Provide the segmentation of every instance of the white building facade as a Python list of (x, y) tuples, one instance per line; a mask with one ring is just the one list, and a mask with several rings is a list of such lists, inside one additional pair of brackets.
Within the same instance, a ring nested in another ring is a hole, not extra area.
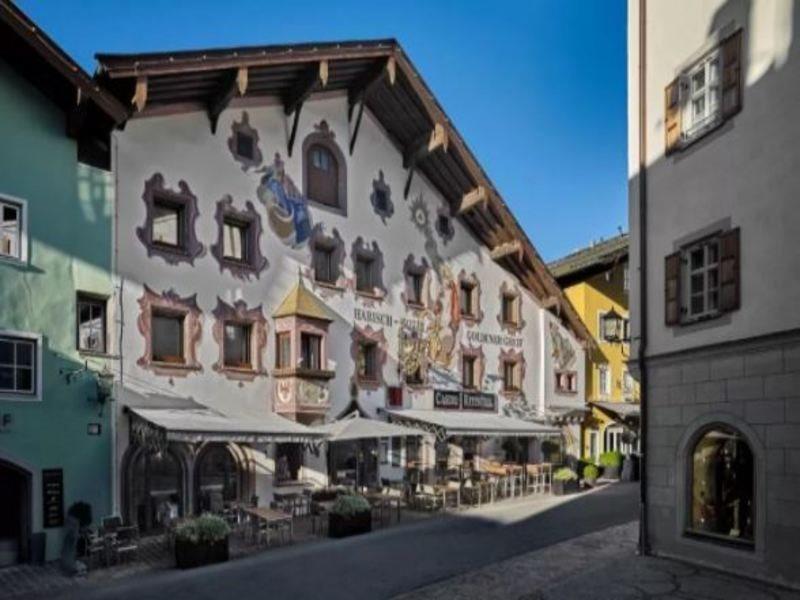
[[(358, 67), (372, 75), (370, 93), (401, 93), (401, 84), (414, 91), (394, 43), (356, 65), (351, 55), (313, 54), (283, 93), (254, 93), (258, 85), (297, 67), (274, 58), (228, 60), (216, 70), (236, 88), (219, 111), (207, 109), (218, 88), (190, 89), (211, 67), (180, 67), (163, 57), (136, 57), (141, 69), (132, 75), (120, 57), (100, 57), (107, 86), (123, 96), (132, 89), (138, 111), (114, 140), (117, 203), (116, 254), (121, 363), (117, 425), (118, 503), (125, 517), (146, 527), (157, 524), (164, 509), (185, 513), (208, 508), (210, 491), (222, 491), (225, 498), (269, 500), (276, 486), (285, 483), (328, 483), (330, 464), (305, 426), (332, 420), (355, 408), (370, 417), (420, 425), (452, 439), (454, 432), (424, 420), (427, 413), (466, 414), (480, 427), (482, 417), (526, 418), (531, 426), (524, 439), (540, 442), (559, 414), (585, 406), (582, 325), (525, 238), (498, 239), (492, 247), (475, 232), (493, 213), (510, 234), (509, 215), (482, 181), (467, 182), (454, 203), (447, 179), (464, 177), (435, 162), (453, 156), (462, 143), (438, 121), (418, 145), (402, 145), (365, 99), (353, 104), (362, 73), (340, 82)], [(401, 478), (405, 462), (435, 454), (398, 441), (382, 443), (378, 469), (383, 478)], [(501, 434), (487, 431), (478, 453), (501, 453)], [(578, 453), (578, 424), (565, 426), (568, 452)], [(309, 89), (301, 100), (290, 96), (304, 80), (311, 73)], [(191, 104), (179, 99), (186, 89), (204, 101)], [(532, 460), (541, 456), (540, 443), (526, 444)]]
[(800, 316), (795, 308), (800, 294), (800, 256), (792, 247), (800, 231), (798, 141), (800, 137), (800, 47), (797, 34), (800, 12), (792, 0), (756, 2), (683, 0), (669, 3), (629, 0), (629, 181), (630, 185), (632, 357), (639, 357), (645, 441), (644, 534), (650, 552), (705, 563), (742, 574), (797, 585), (798, 559), (793, 547), (800, 529), (800, 479), (799, 462)]

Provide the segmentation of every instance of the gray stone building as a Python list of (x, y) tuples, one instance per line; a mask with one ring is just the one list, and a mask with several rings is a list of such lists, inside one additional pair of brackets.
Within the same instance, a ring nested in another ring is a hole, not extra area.
[(800, 555), (794, 549), (800, 536), (800, 286), (800, 253), (793, 244), (800, 234), (800, 210), (797, 203), (800, 186), (800, 38), (800, 7), (795, 1), (683, 0), (667, 2), (629, 0), (629, 186), (631, 233), (631, 269), (632, 359), (642, 385), (645, 472), (642, 492), (643, 544), (651, 553), (685, 559), (750, 576), (800, 586)]

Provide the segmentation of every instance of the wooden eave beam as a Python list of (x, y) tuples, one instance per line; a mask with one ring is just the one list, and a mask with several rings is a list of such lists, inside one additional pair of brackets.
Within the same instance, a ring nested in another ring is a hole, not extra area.
[(458, 214), (464, 214), (469, 212), (480, 206), (485, 209), (488, 203), (489, 197), (486, 187), (480, 185), (475, 188), (463, 196), (460, 204), (457, 210)]
[(353, 111), (356, 104), (359, 105), (357, 116), (351, 136), (349, 147), (349, 154), (352, 155), (359, 132), (366, 100), (369, 95), (385, 77), (389, 80), (390, 85), (394, 85), (396, 78), (396, 62), (394, 57), (391, 56), (370, 69), (348, 90), (348, 121), (352, 120)]
[(136, 112), (142, 113), (147, 103), (148, 87), (148, 80), (146, 76), (141, 76), (136, 79), (134, 91), (134, 94), (131, 100), (131, 104), (135, 107)]
[(522, 260), (524, 249), (521, 241), (517, 239), (497, 245), (491, 251), (491, 257), (495, 262), (509, 257), (515, 257), (518, 261)]
[(210, 122), (212, 135), (216, 133), (217, 124), (219, 117), (232, 100), (237, 94), (242, 96), (246, 93), (248, 84), (248, 71), (247, 67), (239, 67), (226, 75), (222, 84), (216, 92), (208, 105), (208, 114)]
[(403, 167), (409, 170), (404, 190), (404, 198), (407, 198), (414, 173), (419, 162), (435, 151), (441, 149), (446, 152), (449, 144), (449, 137), (445, 126), (441, 123), (435, 123), (431, 132), (409, 145), (403, 152)]
[(299, 122), (299, 118), (302, 107), (307, 98), (319, 87), (326, 87), (328, 79), (328, 60), (322, 60), (306, 69), (288, 93), (283, 99), (284, 113), (287, 116), (294, 114), (293, 122), (287, 146), (288, 155), (291, 156)]

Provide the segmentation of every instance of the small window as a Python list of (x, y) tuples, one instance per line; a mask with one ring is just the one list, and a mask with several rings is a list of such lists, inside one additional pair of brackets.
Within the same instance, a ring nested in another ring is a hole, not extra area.
[(22, 206), (5, 201), (0, 201), (0, 256), (8, 257), (16, 259), (21, 259), (22, 233)]
[(236, 131), (236, 154), (241, 157), (250, 160), (254, 160), (255, 143), (252, 135), (240, 131)]
[(501, 309), (502, 314), (501, 316), (503, 324), (511, 325), (515, 325), (518, 323), (517, 296), (508, 294), (504, 294), (502, 298)]
[(598, 380), (599, 394), (602, 396), (609, 396), (611, 393), (611, 379), (609, 369), (607, 365), (598, 365)]
[(401, 386), (389, 386), (387, 390), (387, 403), (389, 407), (403, 407), (403, 390)]
[(376, 187), (374, 190), (374, 206), (375, 210), (379, 213), (384, 213), (388, 211), (388, 197), (387, 192), (384, 188)]
[(244, 369), (252, 369), (251, 352), (251, 338), (252, 328), (250, 324), (230, 323), (225, 323), (224, 330), (223, 356), (224, 360), (224, 366), (233, 368)]
[(306, 369), (317, 370), (321, 370), (321, 344), (322, 340), (321, 336), (313, 334), (301, 333), (301, 367)]
[(578, 391), (577, 378), (577, 374), (573, 371), (561, 371), (555, 373), (555, 386), (557, 392), (566, 393), (575, 393)]
[(335, 207), (339, 207), (338, 194), (338, 164), (336, 158), (327, 148), (319, 144), (314, 144), (309, 147), (307, 155), (308, 167), (308, 187), (307, 194), (310, 199), (323, 204)]
[(718, 48), (710, 53), (689, 70), (682, 84), (687, 93), (688, 100), (684, 115), (687, 125), (684, 133), (687, 138), (696, 137), (704, 131), (717, 123), (721, 118), (721, 87), (721, 55)]
[(719, 244), (717, 239), (712, 239), (698, 244), (689, 248), (685, 251), (686, 269), (685, 268), (686, 279), (684, 288), (687, 292), (687, 297), (688, 319), (699, 319), (716, 315), (719, 311)]
[(335, 263), (334, 256), (334, 249), (320, 244), (314, 246), (313, 253), (314, 277), (317, 282), (331, 285), (335, 285), (338, 278), (338, 270)]
[(462, 386), (466, 389), (474, 389), (476, 386), (476, 357), (472, 356), (464, 356), (462, 359)]
[(507, 392), (518, 392), (520, 389), (519, 364), (515, 361), (503, 361), (503, 390)]
[(280, 369), (289, 368), (292, 366), (291, 361), (291, 332), (281, 332), (276, 335), (276, 368)]
[(355, 260), (356, 290), (360, 292), (373, 293), (375, 285), (374, 278), (375, 259), (365, 256), (357, 256)]
[(155, 312), (152, 317), (152, 326), (151, 338), (152, 348), (152, 361), (181, 364), (186, 362), (184, 354), (184, 338), (183, 334), (184, 316), (167, 313)]
[(422, 272), (415, 271), (407, 273), (408, 280), (409, 304), (422, 305), (423, 303), (423, 289), (424, 275)]
[(462, 316), (473, 317), (474, 315), (474, 299), (475, 285), (469, 282), (462, 281), (460, 285), (460, 311)]
[(0, 336), (0, 393), (10, 393), (30, 395), (36, 394), (37, 360), (37, 341), (30, 339), (5, 336)]
[(414, 370), (406, 373), (405, 378), (406, 383), (410, 385), (420, 385), (424, 383), (422, 372), (422, 368), (423, 367), (419, 366)]
[(223, 225), (223, 257), (228, 260), (245, 263), (249, 261), (249, 250), (248, 245), (250, 224), (231, 219), (225, 219)]
[(107, 352), (106, 335), (106, 300), (81, 294), (78, 294), (76, 307), (77, 313), (77, 349), (83, 351), (103, 353)]
[(436, 223), (437, 231), (441, 236), (446, 237), (450, 235), (451, 229), (451, 224), (450, 217), (444, 214), (439, 214)]
[(689, 522), (689, 533), (698, 534), (729, 541), (752, 545), (754, 540), (754, 490), (755, 484), (753, 455), (749, 445), (743, 436), (732, 428), (717, 426), (704, 434), (697, 442), (690, 457), (691, 479)]
[(358, 346), (357, 365), (357, 370), (359, 379), (373, 381), (377, 379), (377, 345), (373, 342), (360, 342)]
[(634, 386), (634, 381), (632, 375), (626, 371), (623, 376), (623, 392), (627, 399), (632, 395)]
[(178, 204), (173, 203), (157, 198), (153, 203), (152, 238), (153, 243), (178, 248), (182, 248), (184, 244), (184, 207)]

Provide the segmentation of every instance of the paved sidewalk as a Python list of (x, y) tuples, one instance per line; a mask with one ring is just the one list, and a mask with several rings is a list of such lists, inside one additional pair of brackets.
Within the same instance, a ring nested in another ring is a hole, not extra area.
[(673, 561), (651, 557), (642, 558), (636, 555), (638, 522), (629, 523), (586, 535), (523, 555), (398, 596), (395, 600), (492, 600), (648, 600), (652, 599), (711, 600), (800, 600), (800, 593), (790, 591)]

